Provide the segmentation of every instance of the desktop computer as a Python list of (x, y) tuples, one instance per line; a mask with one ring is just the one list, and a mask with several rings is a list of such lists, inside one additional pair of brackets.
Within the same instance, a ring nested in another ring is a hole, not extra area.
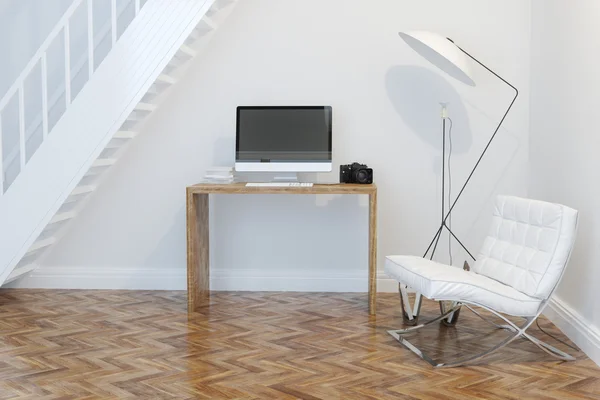
[(255, 172), (276, 173), (275, 182), (255, 183), (248, 184), (248, 186), (313, 186), (306, 183), (298, 183), (296, 173), (301, 172), (328, 172), (332, 170), (332, 108), (328, 106), (239, 106), (237, 110), (236, 125), (236, 146), (235, 169), (242, 172)]

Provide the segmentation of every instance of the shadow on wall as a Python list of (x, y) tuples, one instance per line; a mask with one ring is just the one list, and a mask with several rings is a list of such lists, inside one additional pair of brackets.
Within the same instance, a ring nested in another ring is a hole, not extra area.
[(236, 140), (235, 136), (223, 136), (216, 139), (213, 144), (213, 166), (234, 166), (235, 154)]
[[(398, 114), (414, 134), (440, 153), (433, 158), (432, 166), (435, 173), (439, 176), (441, 172), (442, 138), (441, 107), (440, 102), (448, 103), (449, 114), (453, 121), (454, 129), (452, 133), (452, 154), (464, 154), (463, 164), (464, 171), (470, 171), (484, 148), (479, 144), (474, 148), (470, 119), (461, 96), (447, 80), (443, 73), (438, 73), (419, 66), (393, 66), (386, 73), (385, 84), (389, 99)], [(474, 227), (488, 221), (489, 205), (502, 186), (508, 172), (514, 163), (519, 151), (519, 139), (514, 135), (506, 135), (506, 129), (502, 133), (494, 142), (487, 159), (480, 167), (467, 188), (453, 213), (461, 225), (455, 229), (462, 236), (467, 236), (475, 232), (485, 232), (488, 224), (483, 224), (478, 230)], [(475, 105), (469, 104), (473, 108), (475, 113), (471, 114), (475, 121), (482, 115), (489, 120), (489, 130), (483, 133), (489, 136), (497, 123)], [(465, 183), (461, 178), (454, 182), (461, 187)], [(474, 235), (470, 241), (480, 239)]]
[(441, 151), (442, 147), (441, 102), (448, 103), (448, 109), (455, 127), (460, 127), (460, 131), (452, 134), (452, 150), (455, 154), (468, 152), (473, 142), (468, 115), (465, 107), (458, 92), (447, 81), (444, 77), (425, 68), (417, 66), (392, 66), (386, 74), (385, 81), (386, 90), (389, 98), (396, 111), (413, 132), (417, 134), (424, 142)]

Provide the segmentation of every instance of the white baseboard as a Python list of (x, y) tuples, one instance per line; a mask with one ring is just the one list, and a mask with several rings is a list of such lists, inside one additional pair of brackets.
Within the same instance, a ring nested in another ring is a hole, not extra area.
[(549, 319), (592, 360), (600, 366), (600, 329), (588, 321), (576, 311), (559, 298), (553, 297), (548, 304), (548, 306), (545, 310), (544, 315)]
[(377, 292), (386, 293), (398, 293), (398, 281), (392, 278), (390, 278), (382, 271), (378, 271), (377, 276)]
[[(5, 287), (20, 288), (80, 289), (168, 290), (186, 290), (186, 270), (182, 268), (160, 268), (72, 267), (59, 267), (41, 266), (29, 276), (10, 283)], [(366, 292), (368, 287), (366, 272), (351, 272), (345, 273), (309, 270), (299, 271), (273, 271), (234, 269), (226, 270), (211, 270), (211, 290), (249, 291), (295, 291), (318, 292)], [(398, 284), (381, 272), (377, 272), (378, 292), (395, 292)]]
[(42, 266), (34, 271), (28, 276), (10, 283), (5, 287), (14, 288), (74, 289), (98, 289), (151, 290), (184, 290), (186, 286), (186, 269), (167, 268), (163, 269), (152, 268), (80, 267), (58, 267)]

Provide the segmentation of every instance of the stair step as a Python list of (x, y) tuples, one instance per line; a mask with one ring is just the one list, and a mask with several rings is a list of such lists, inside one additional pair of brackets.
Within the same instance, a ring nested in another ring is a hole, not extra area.
[(133, 139), (137, 134), (137, 132), (131, 131), (124, 130), (120, 131), (116, 131), (118, 132), (113, 136), (113, 138), (118, 139)]
[(79, 195), (93, 192), (96, 188), (95, 186), (91, 185), (83, 185), (77, 187), (71, 192), (70, 196), (75, 196)]
[(158, 76), (157, 81), (163, 83), (169, 84), (173, 84), (176, 83), (176, 79), (170, 76), (165, 74), (162, 74)]
[(106, 145), (105, 149), (118, 149), (122, 147), (125, 143), (123, 142), (116, 142), (112, 140)]
[(221, 8), (217, 2), (215, 2), (206, 13), (207, 16), (212, 16), (217, 13), (221, 10)]
[(4, 283), (5, 284), (15, 280), (24, 275), (28, 274), (33, 271), (37, 268), (37, 264), (29, 264), (21, 267), (15, 268), (12, 272), (8, 277)]
[(222, 9), (226, 7), (231, 4), (236, 2), (236, 0), (218, 0), (218, 5), (220, 9)]
[(56, 242), (56, 238), (54, 237), (49, 237), (49, 238), (37, 241), (33, 243), (33, 244), (28, 250), (26, 254), (31, 253), (40, 249), (50, 246)]
[(156, 84), (152, 84), (148, 90), (146, 94), (155, 95), (157, 95), (161, 93), (161, 90), (159, 90)]
[(215, 1), (207, 13), (210, 16), (215, 14), (221, 11), (226, 8), (231, 4), (235, 2), (234, 0), (222, 0), (218, 1)]
[(173, 68), (174, 69), (176, 69), (180, 67), (186, 63), (187, 61), (181, 59), (176, 57), (173, 57), (169, 63), (169, 66)]
[(64, 221), (69, 220), (75, 217), (76, 213), (73, 211), (68, 211), (70, 212), (66, 212), (58, 213), (50, 220), (49, 225)]
[(91, 167), (101, 167), (110, 166), (116, 163), (117, 160), (116, 159), (108, 158), (105, 158), (101, 159), (96, 159), (92, 165)]
[(103, 171), (98, 170), (93, 168), (90, 168), (86, 173), (84, 176), (86, 178), (93, 177), (101, 175)]
[(140, 102), (134, 108), (135, 111), (150, 111), (148, 112), (154, 111), (157, 107), (157, 106), (153, 104)]
[(217, 25), (210, 17), (204, 16), (196, 28), (191, 32), (190, 36), (194, 41), (199, 39), (208, 33), (216, 29)]
[(142, 120), (143, 118), (143, 117), (138, 110), (136, 113), (135, 109), (134, 111), (132, 111), (126, 119), (126, 121), (136, 123)]
[(197, 53), (197, 52), (190, 47), (184, 44), (180, 47), (180, 51), (191, 57), (195, 57)]
[(217, 28), (217, 24), (215, 23), (213, 19), (208, 16), (204, 16), (201, 21), (205, 23), (211, 30), (213, 30)]

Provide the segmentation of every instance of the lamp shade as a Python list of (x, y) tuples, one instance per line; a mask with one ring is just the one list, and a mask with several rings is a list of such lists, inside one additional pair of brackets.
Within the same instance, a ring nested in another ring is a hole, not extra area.
[(475, 86), (475, 82), (472, 78), (469, 61), (466, 55), (452, 42), (448, 39), (435, 33), (426, 31), (413, 31), (409, 32), (399, 32), (399, 36), (414, 50), (430, 62), (451, 76), (468, 85)]

